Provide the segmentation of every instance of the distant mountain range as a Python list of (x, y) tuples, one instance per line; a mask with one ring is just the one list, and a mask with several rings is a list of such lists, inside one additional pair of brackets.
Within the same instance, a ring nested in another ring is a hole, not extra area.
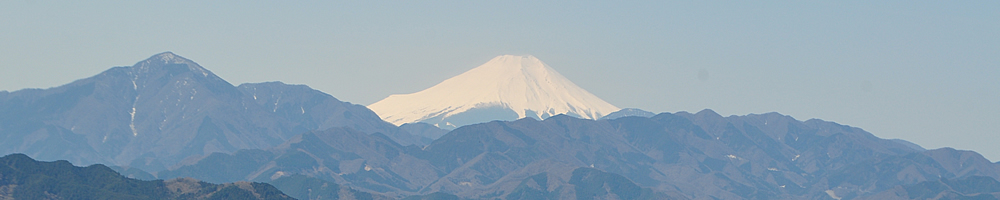
[[(158, 173), (164, 178), (190, 176), (223, 182), (242, 180), (266, 181), (292, 174), (303, 174), (333, 182), (342, 183), (363, 191), (398, 197), (439, 193), (474, 199), (587, 199), (580, 194), (600, 196), (614, 194), (613, 188), (600, 192), (578, 185), (594, 184), (575, 181), (576, 171), (586, 169), (623, 177), (600, 180), (627, 180), (616, 185), (633, 185), (644, 193), (662, 199), (842, 199), (867, 198), (895, 188), (929, 181), (960, 179), (975, 177), (1000, 178), (1000, 165), (990, 162), (975, 152), (950, 149), (921, 150), (892, 140), (880, 139), (860, 129), (820, 120), (799, 121), (777, 113), (723, 117), (709, 110), (696, 113), (663, 113), (650, 117), (632, 116), (609, 120), (587, 120), (561, 115), (539, 121), (529, 118), (508, 122), (499, 121), (464, 126), (452, 131), (423, 148), (401, 146), (379, 134), (369, 135), (348, 129), (334, 129), (308, 133), (268, 151), (242, 151), (235, 154), (216, 154), (176, 169)], [(233, 173), (211, 174), (219, 170)]]
[[(129, 67), (115, 67), (97, 75), (54, 88), (0, 91), (0, 153), (10, 156), (0, 158), (0, 175), (0, 198), (161, 198), (262, 197), (312, 199), (914, 199), (996, 199), (999, 193), (1000, 163), (993, 163), (974, 152), (945, 148), (928, 150), (902, 139), (881, 139), (859, 128), (816, 119), (802, 121), (776, 113), (724, 117), (711, 110), (656, 114), (636, 108), (618, 109), (573, 84), (533, 56), (503, 56), (424, 91), (406, 95), (394, 95), (368, 108), (342, 101), (303, 85), (290, 85), (278, 82), (232, 85), (190, 60), (166, 51)], [(108, 164), (79, 168), (69, 164)], [(36, 162), (27, 156), (42, 160), (69, 160), (53, 162)]]
[(506, 120), (510, 121), (527, 117), (538, 119), (543, 119), (560, 114), (564, 114), (584, 119), (597, 119), (619, 109), (578, 86), (535, 57), (530, 55), (524, 56), (505, 55), (496, 57), (484, 64), (459, 75), (448, 79), (430, 88), (411, 94), (392, 95), (368, 106), (386, 121), (399, 125), (410, 123), (422, 122), (446, 129), (453, 129), (461, 126), (497, 120)]
[(368, 133), (379, 132), (401, 144), (428, 144), (432, 139), (411, 135), (384, 121), (364, 106), (342, 102), (329, 95), (301, 85), (288, 85), (278, 82), (245, 84), (235, 87), (194, 62), (166, 51), (129, 67), (114, 67), (95, 76), (50, 89), (27, 89), (11, 92), (0, 92), (0, 153), (23, 153), (42, 160), (66, 160), (80, 164), (92, 164), (99, 163), (134, 167), (149, 171), (159, 171), (191, 156), (206, 155), (215, 152), (233, 152), (240, 149), (260, 149), (273, 147), (300, 133), (334, 127), (348, 127)]
[(635, 108), (626, 108), (618, 111), (613, 112), (600, 118), (601, 119), (605, 119), (609, 120), (612, 119), (616, 119), (624, 117), (634, 116), (641, 117), (651, 117), (656, 115), (655, 113)]
[[(385, 194), (396, 197), (402, 197), (443, 191), (437, 190), (426, 190), (427, 186), (443, 181), (448, 176), (448, 166), (436, 166), (433, 160), (439, 154), (410, 147), (403, 147), (378, 134), (368, 135), (349, 129), (335, 128), (332, 129), (304, 134), (270, 151), (246, 150), (229, 155), (217, 153), (189, 165), (172, 170), (159, 172), (160, 178), (187, 177), (201, 177), (210, 182), (227, 182), (237, 180), (250, 180), (264, 182), (272, 182), (294, 174), (303, 174), (330, 182), (342, 182), (367, 192)], [(515, 196), (522, 196), (522, 199), (536, 199), (541, 197), (568, 198), (576, 194), (576, 185), (600, 185), (609, 181), (640, 191), (645, 191), (650, 198), (666, 195), (653, 192), (650, 188), (643, 189), (625, 177), (586, 167), (576, 167), (569, 165), (556, 166), (551, 169), (532, 167), (532, 170), (543, 170), (533, 175), (535, 179), (547, 179), (551, 175), (555, 185), (549, 188), (547, 180), (541, 185), (525, 183), (505, 186), (521, 188), (512, 188)], [(560, 188), (561, 193), (548, 193), (549, 189)], [(605, 195), (624, 192), (615, 190), (601, 193)], [(496, 172), (493, 176), (505, 176), (500, 172)], [(471, 187), (472, 182), (448, 184), (466, 184)], [(516, 179), (511, 181), (522, 182), (527, 180)], [(596, 175), (601, 178), (584, 178)], [(546, 191), (545, 195), (536, 193), (540, 191)], [(456, 191), (444, 191), (447, 195)], [(587, 172), (573, 173), (583, 169)], [(586, 192), (597, 192), (588, 188)], [(569, 182), (575, 178), (582, 180)], [(554, 171), (549, 175), (546, 171)]]
[(870, 199), (874, 200), (889, 199), (987, 199), (1000, 199), (1000, 183), (995, 178), (979, 176), (974, 176), (958, 179), (943, 179), (921, 182), (917, 184), (896, 186), (890, 189), (868, 197), (857, 199)]

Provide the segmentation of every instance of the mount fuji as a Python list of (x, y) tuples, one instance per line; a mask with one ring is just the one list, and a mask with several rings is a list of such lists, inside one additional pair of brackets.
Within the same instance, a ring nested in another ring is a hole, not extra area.
[(561, 114), (587, 119), (596, 119), (620, 109), (610, 104), (581, 88), (533, 56), (502, 55), (494, 58), (486, 63), (459, 75), (448, 79), (430, 88), (415, 93), (393, 95), (367, 106), (386, 121), (398, 125), (421, 122), (449, 129), (465, 125), (497, 120), (514, 120), (528, 117), (538, 119), (542, 119)]

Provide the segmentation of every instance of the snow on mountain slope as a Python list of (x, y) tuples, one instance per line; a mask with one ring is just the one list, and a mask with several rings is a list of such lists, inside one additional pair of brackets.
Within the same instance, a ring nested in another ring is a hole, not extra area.
[[(368, 107), (385, 120), (396, 125), (415, 122), (426, 122), (444, 128), (451, 128), (463, 125), (514, 117), (519, 118), (529, 117), (541, 119), (560, 114), (565, 114), (586, 119), (597, 119), (619, 109), (581, 88), (533, 56), (503, 55), (499, 56), (480, 66), (444, 81), (432, 87), (416, 93), (392, 95)], [(455, 119), (461, 117), (478, 119)], [(472, 117), (469, 113), (476, 113)]]

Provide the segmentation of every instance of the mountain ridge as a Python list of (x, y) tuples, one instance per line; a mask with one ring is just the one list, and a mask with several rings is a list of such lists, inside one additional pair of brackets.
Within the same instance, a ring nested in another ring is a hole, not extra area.
[(302, 85), (294, 86), (278, 82), (242, 84), (238, 88), (193, 61), (170, 52), (165, 52), (154, 55), (131, 66), (110, 68), (96, 75), (47, 89), (24, 89), (0, 95), (0, 132), (0, 153), (24, 153), (42, 160), (66, 160), (84, 165), (97, 163), (138, 168), (148, 171), (160, 171), (188, 157), (221, 152), (234, 152), (240, 149), (264, 149), (279, 144), (296, 135), (307, 131), (338, 126), (348, 126), (367, 133), (379, 132), (405, 145), (423, 145), (431, 139), (412, 135), (384, 121), (366, 107), (339, 101), (330, 95)]
[[(233, 165), (222, 159), (206, 159), (181, 168), (198, 171), (211, 171), (204, 166), (247, 166), (246, 173), (224, 181), (233, 181), (249, 175), (259, 182), (295, 173), (313, 176), (360, 190), (395, 197), (441, 193), (470, 199), (530, 197), (568, 198), (577, 192), (570, 183), (573, 169), (585, 167), (622, 177), (638, 186), (673, 199), (826, 199), (829, 191), (846, 199), (869, 195), (897, 186), (945, 178), (949, 179), (976, 176), (995, 178), (1000, 169), (974, 152), (943, 149), (920, 151), (894, 141), (879, 138), (859, 128), (815, 119), (800, 121), (786, 115), (771, 113), (724, 117), (709, 109), (694, 113), (661, 113), (651, 117), (632, 116), (609, 120), (590, 120), (560, 115), (541, 120), (526, 118), (515, 121), (495, 121), (465, 126), (451, 131), (424, 148), (404, 147), (373, 135), (365, 135), (342, 129), (313, 132), (270, 151), (268, 158), (253, 165)], [(220, 154), (221, 157), (241, 157)], [(303, 163), (298, 165), (278, 163)]]
[[(570, 113), (547, 116), (522, 110), (524, 115), (537, 116), (475, 123), (446, 130), (421, 122), (396, 126), (381, 119), (375, 111), (336, 98), (303, 85), (291, 85), (277, 82), (230, 84), (194, 62), (167, 51), (127, 67), (115, 67), (94, 76), (49, 89), (24, 89), (0, 94), (0, 152), (23, 152), (37, 159), (66, 160), (79, 164), (114, 163), (122, 174), (146, 178), (195, 177), (206, 182), (223, 183), (235, 181), (281, 182), (301, 197), (315, 197), (304, 185), (321, 192), (321, 196), (344, 195), (356, 197), (387, 198), (442, 196), (468, 198), (614, 198), (643, 197), (687, 199), (859, 199), (877, 195), (932, 195), (973, 196), (964, 190), (942, 190), (935, 193), (911, 193), (912, 188), (931, 188), (969, 180), (994, 184), (1000, 177), (1000, 162), (991, 162), (975, 152), (944, 148), (927, 150), (906, 141), (882, 139), (859, 128), (818, 119), (800, 120), (778, 113), (722, 116), (712, 110), (654, 114), (636, 109), (621, 109), (594, 120)], [(536, 58), (516, 58), (521, 75), (549, 69)], [(504, 107), (478, 107), (435, 119), (453, 118), (481, 109), (516, 116), (522, 114)], [(199, 182), (175, 178), (185, 185)]]

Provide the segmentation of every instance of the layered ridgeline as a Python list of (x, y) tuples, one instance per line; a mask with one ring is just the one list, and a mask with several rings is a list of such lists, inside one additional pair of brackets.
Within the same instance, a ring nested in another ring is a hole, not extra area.
[[(972, 186), (967, 182), (991, 184), (1000, 177), (1000, 164), (993, 163), (974, 152), (947, 148), (926, 150), (903, 141), (881, 139), (861, 129), (815, 119), (803, 121), (775, 113), (723, 117), (710, 110), (696, 113), (662, 113), (654, 116), (631, 116), (595, 121), (559, 115), (541, 121), (530, 118), (513, 121), (496, 121), (464, 126), (451, 131), (424, 148), (400, 145), (379, 134), (366, 134), (348, 129), (336, 128), (302, 134), (272, 149), (240, 151), (234, 154), (214, 154), (175, 169), (159, 172), (160, 178), (191, 177), (217, 182), (248, 181), (271, 182), (298, 174), (348, 186), (357, 190), (399, 198), (416, 195), (415, 198), (456, 197), (475, 199), (868, 199), (918, 198), (942, 194), (957, 196), (977, 196), (980, 190), (991, 195), (997, 191), (990, 188), (969, 188), (937, 189), (929, 192), (913, 192), (914, 188)], [(628, 111), (642, 115), (646, 112)]]
[(26, 89), (13, 92), (0, 91), (0, 154), (23, 153), (41, 160), (68, 160), (74, 163), (87, 165), (98, 163), (141, 168), (147, 171), (159, 171), (187, 157), (218, 152), (233, 152), (240, 149), (255, 149), (270, 148), (304, 132), (335, 127), (348, 127), (367, 133), (379, 132), (401, 144), (424, 144), (431, 140), (411, 135), (384, 121), (364, 106), (342, 102), (327, 94), (299, 85), (288, 85), (278, 82), (246, 84), (234, 86), (191, 60), (167, 52), (152, 56), (129, 67), (114, 67), (95, 76), (50, 89)]
[(480, 66), (444, 81), (430, 88), (411, 94), (393, 95), (368, 106), (386, 121), (398, 125), (417, 122), (423, 122), (443, 128), (451, 129), (465, 125), (496, 120), (514, 120), (527, 117), (538, 119), (543, 119), (560, 114), (564, 114), (584, 119), (597, 119), (619, 109), (581, 88), (533, 56), (523, 56), (505, 55), (499, 56)]
[[(211, 183), (243, 181), (268, 182), (292, 197), (306, 199), (430, 199), (441, 198), (498, 199), (859, 199), (996, 198), (999, 192), (1000, 163), (993, 163), (974, 152), (947, 148), (927, 150), (906, 141), (881, 139), (861, 129), (815, 119), (803, 121), (775, 113), (723, 117), (712, 111), (655, 114), (637, 109), (601, 110), (586, 102), (603, 102), (569, 83), (532, 57), (502, 56), (479, 68), (438, 85), (488, 89), (427, 90), (418, 94), (395, 96), (400, 98), (440, 92), (458, 96), (437, 99), (443, 103), (473, 94), (502, 96), (496, 100), (472, 97), (443, 110), (411, 119), (435, 124), (405, 122), (401, 127), (394, 126), (363, 106), (346, 103), (309, 87), (272, 82), (233, 86), (192, 61), (164, 52), (130, 67), (115, 67), (98, 75), (54, 88), (0, 92), (0, 153), (21, 152), (41, 160), (67, 160), (79, 164), (104, 163), (127, 166), (118, 170), (132, 177), (169, 179), (191, 177)], [(11, 175), (0, 166), (0, 200), (24, 188), (47, 188)], [(496, 110), (518, 120), (477, 123), (475, 115), (491, 121)], [(189, 179), (153, 184), (207, 185)], [(447, 132), (437, 127), (460, 124), (473, 123)], [(498, 66), (514, 66), (523, 76), (501, 70)], [(171, 188), (165, 195), (191, 194)], [(84, 187), (74, 183), (55, 183), (61, 186)], [(74, 174), (56, 175), (75, 181)], [(435, 140), (410, 135), (410, 130)], [(56, 172), (68, 170), (36, 170), (32, 172)], [(525, 89), (520, 94), (501, 91)], [(126, 185), (151, 184), (125, 181)], [(237, 188), (257, 187), (236, 183)], [(43, 169), (37, 166), (14, 169)], [(490, 75), (509, 77), (504, 81)]]
[(147, 181), (128, 178), (120, 175), (111, 169), (102, 165), (93, 165), (86, 167), (76, 167), (66, 161), (46, 162), (37, 161), (23, 154), (13, 154), (0, 157), (0, 199), (230, 199), (293, 200), (273, 186), (265, 183), (247, 182), (242, 182), (219, 184), (208, 183), (189, 178), (182, 178), (170, 180), (153, 180)]

